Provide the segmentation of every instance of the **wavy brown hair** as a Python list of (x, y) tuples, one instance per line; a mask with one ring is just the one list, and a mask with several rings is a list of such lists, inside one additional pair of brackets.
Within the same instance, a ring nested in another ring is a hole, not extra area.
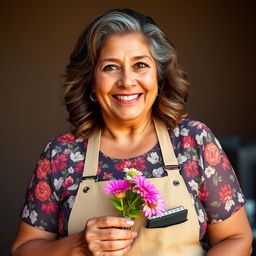
[(166, 125), (172, 129), (176, 127), (177, 123), (186, 115), (185, 110), (185, 104), (187, 100), (189, 89), (189, 84), (186, 74), (177, 63), (177, 55), (172, 44), (153, 20), (149, 17), (128, 9), (114, 9), (107, 12), (94, 20), (84, 31), (79, 38), (74, 50), (70, 57), (70, 63), (67, 65), (65, 77), (65, 93), (64, 102), (69, 113), (69, 120), (76, 136), (84, 138), (89, 137), (94, 130), (103, 126), (103, 119), (101, 115), (100, 107), (98, 103), (91, 100), (90, 97), (92, 90), (92, 81), (94, 68), (97, 62), (99, 52), (106, 38), (114, 34), (127, 33), (133, 32), (142, 33), (147, 39), (151, 53), (155, 60), (157, 65), (159, 93), (154, 103), (152, 111), (153, 116), (163, 121)]

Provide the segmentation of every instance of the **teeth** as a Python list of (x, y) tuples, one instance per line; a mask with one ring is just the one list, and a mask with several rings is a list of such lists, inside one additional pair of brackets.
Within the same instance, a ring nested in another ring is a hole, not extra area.
[(139, 95), (138, 94), (136, 95), (124, 96), (116, 95), (116, 99), (117, 98), (121, 100), (127, 101), (132, 100), (138, 97)]

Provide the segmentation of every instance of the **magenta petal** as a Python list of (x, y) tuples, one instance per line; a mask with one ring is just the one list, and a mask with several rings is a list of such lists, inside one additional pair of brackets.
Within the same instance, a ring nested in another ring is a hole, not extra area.
[(130, 188), (131, 188), (131, 184), (128, 181), (124, 180), (112, 180), (114, 181), (110, 181), (104, 188), (104, 191), (107, 193), (118, 194), (123, 193)]

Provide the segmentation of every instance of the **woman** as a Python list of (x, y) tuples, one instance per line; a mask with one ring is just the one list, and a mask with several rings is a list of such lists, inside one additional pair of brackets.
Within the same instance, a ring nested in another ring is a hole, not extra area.
[[(244, 208), (244, 198), (231, 166), (216, 138), (204, 124), (185, 119), (185, 103), (187, 99), (189, 84), (184, 73), (178, 65), (175, 50), (163, 33), (152, 19), (131, 10), (121, 9), (107, 12), (93, 21), (80, 37), (67, 67), (65, 89), (65, 102), (74, 131), (58, 137), (50, 142), (42, 154), (28, 188), (17, 237), (12, 247), (12, 255), (155, 255), (224, 255), (241, 256), (250, 255), (252, 236)], [(160, 229), (145, 229), (143, 222), (129, 220), (113, 215), (110, 203), (104, 198), (102, 186), (108, 179), (123, 179), (128, 168), (135, 168), (152, 181), (159, 188), (169, 207), (183, 205), (188, 211), (188, 220), (183, 223)], [(133, 229), (119, 229), (131, 226)]]

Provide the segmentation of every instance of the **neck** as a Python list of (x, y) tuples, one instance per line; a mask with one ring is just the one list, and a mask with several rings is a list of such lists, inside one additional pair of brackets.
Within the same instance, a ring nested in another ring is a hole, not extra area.
[(135, 137), (143, 135), (149, 131), (149, 130), (154, 129), (154, 127), (151, 114), (150, 116), (143, 118), (138, 119), (140, 120), (136, 120), (124, 121), (120, 120), (117, 122), (113, 122), (113, 120), (104, 120), (105, 124), (105, 127), (103, 128), (102, 135), (109, 138), (117, 140), (121, 140), (127, 138), (135, 138)]

